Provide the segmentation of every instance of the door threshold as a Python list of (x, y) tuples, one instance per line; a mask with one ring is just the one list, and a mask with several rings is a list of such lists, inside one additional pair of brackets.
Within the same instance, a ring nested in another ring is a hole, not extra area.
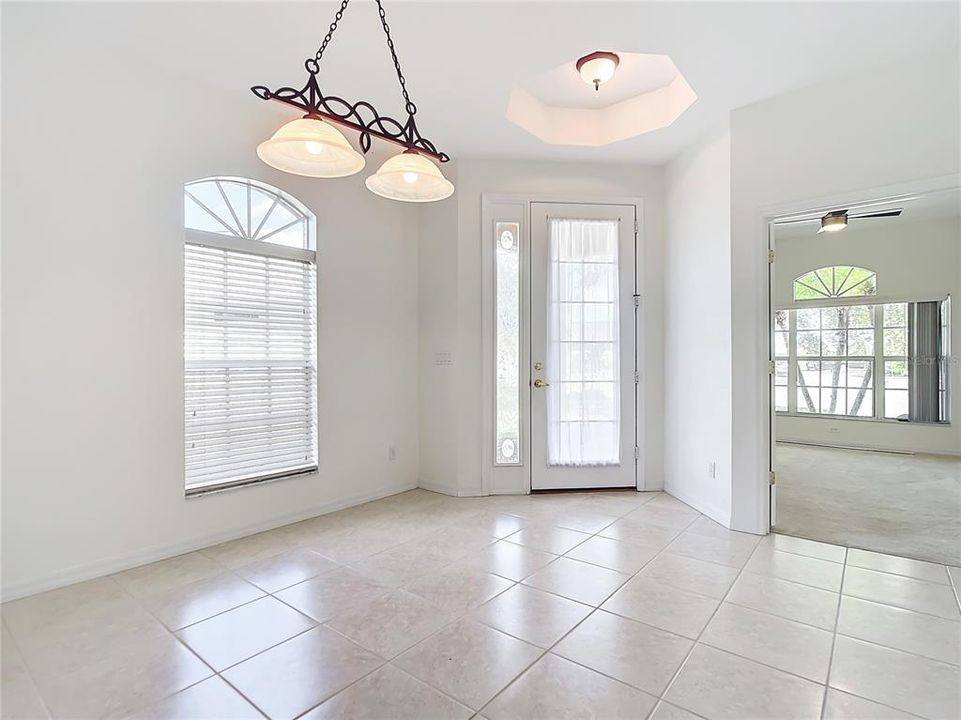
[(579, 493), (590, 492), (594, 493), (615, 492), (622, 492), (628, 490), (637, 490), (636, 486), (612, 486), (608, 487), (597, 487), (569, 488), (547, 488), (535, 489), (531, 488), (530, 495), (540, 494), (569, 493)]

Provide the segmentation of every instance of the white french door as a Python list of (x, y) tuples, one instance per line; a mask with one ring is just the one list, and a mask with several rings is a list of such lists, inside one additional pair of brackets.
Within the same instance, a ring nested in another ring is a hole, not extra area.
[(635, 487), (637, 458), (636, 421), (637, 394), (636, 351), (636, 208), (631, 205), (606, 205), (531, 203), (530, 308), (531, 489), (537, 489)]

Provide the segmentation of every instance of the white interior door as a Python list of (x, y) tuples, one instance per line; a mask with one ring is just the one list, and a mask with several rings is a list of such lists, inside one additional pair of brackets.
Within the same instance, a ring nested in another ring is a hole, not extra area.
[(531, 409), (531, 489), (636, 487), (636, 441), (637, 371), (636, 364), (636, 270), (635, 207), (630, 205), (531, 204), (530, 355)]

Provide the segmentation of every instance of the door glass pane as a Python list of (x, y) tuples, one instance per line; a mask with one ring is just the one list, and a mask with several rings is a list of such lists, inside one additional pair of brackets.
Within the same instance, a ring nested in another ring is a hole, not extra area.
[(550, 219), (549, 224), (550, 260), (548, 270), (548, 354), (545, 377), (551, 384), (547, 388), (548, 464), (552, 466), (620, 465), (620, 366), (618, 283), (618, 222), (612, 221), (565, 219)]
[(499, 464), (520, 464), (521, 453), (519, 432), (520, 426), (520, 397), (519, 388), (520, 366), (520, 276), (519, 223), (495, 223), (495, 357), (496, 389), (495, 461)]

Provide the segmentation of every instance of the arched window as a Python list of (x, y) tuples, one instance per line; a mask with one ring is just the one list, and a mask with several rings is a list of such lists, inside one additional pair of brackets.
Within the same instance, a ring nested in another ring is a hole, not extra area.
[(312, 214), (294, 198), (280, 190), (249, 179), (224, 177), (198, 180), (186, 184), (184, 190), (184, 223), (186, 229), (304, 249), (314, 249), (314, 224)]
[(806, 273), (794, 280), (794, 297), (795, 301), (831, 298), (872, 296), (877, 294), (876, 273), (865, 268), (850, 266), (832, 266), (821, 268)]
[(316, 404), (316, 272), (314, 247), (315, 219), (308, 209), (286, 193), (256, 181), (239, 178), (207, 178), (184, 185), (185, 264), (184, 281), (185, 483), (189, 494), (314, 471), (317, 467)]

